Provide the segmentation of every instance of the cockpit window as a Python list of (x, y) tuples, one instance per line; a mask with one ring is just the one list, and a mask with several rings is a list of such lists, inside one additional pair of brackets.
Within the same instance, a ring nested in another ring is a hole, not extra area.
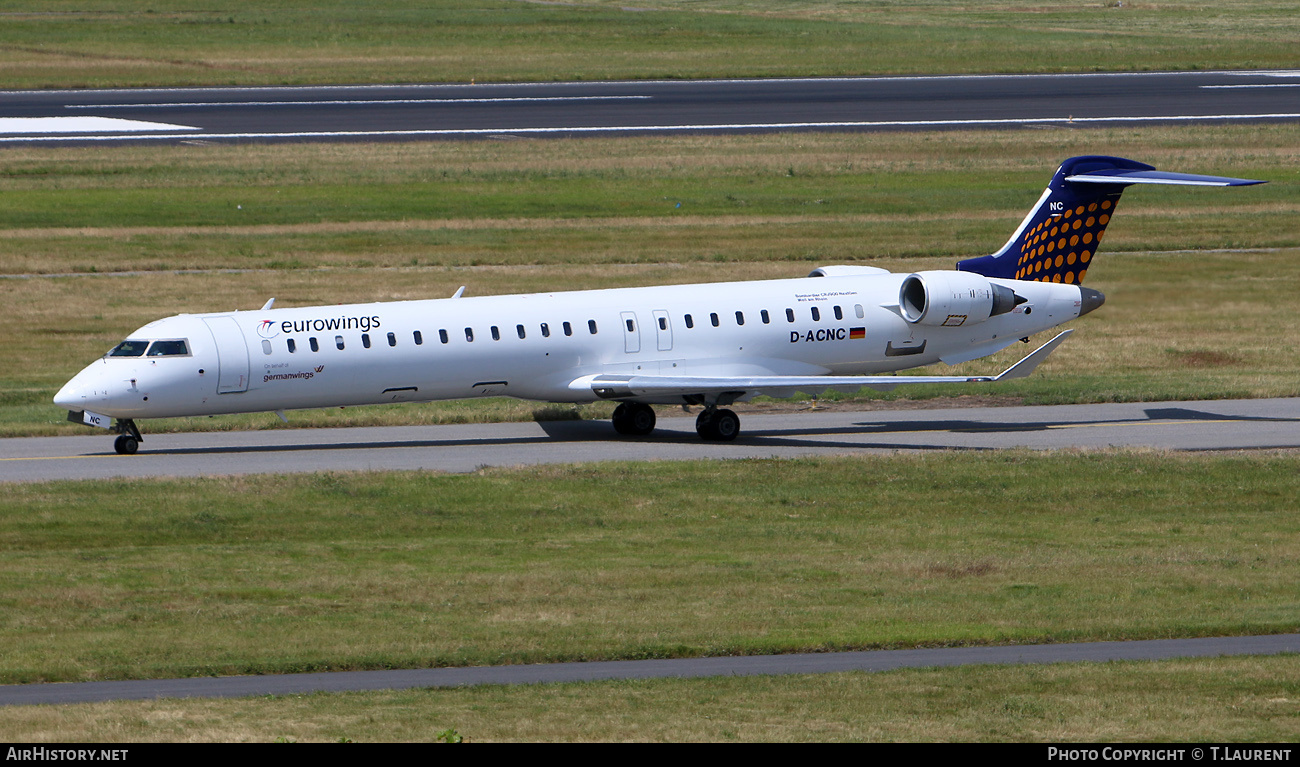
[(189, 353), (186, 341), (181, 339), (175, 340), (164, 340), (154, 341), (147, 352), (147, 357), (175, 356), (187, 356)]
[(149, 344), (149, 341), (131, 340), (127, 340), (120, 343), (109, 352), (107, 356), (118, 357), (135, 357), (142, 356)]

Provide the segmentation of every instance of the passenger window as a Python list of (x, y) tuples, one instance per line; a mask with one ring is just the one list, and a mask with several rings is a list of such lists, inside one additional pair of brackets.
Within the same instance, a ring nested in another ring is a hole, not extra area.
[(422, 336), (422, 332), (416, 329), (413, 333), (413, 338), (415, 345), (422, 345), (423, 341)]
[(768, 310), (762, 309), (760, 313), (762, 324), (770, 324), (770, 316)]
[(719, 327), (720, 323), (717, 313), (710, 313), (711, 324), (715, 327)]
[(128, 340), (120, 343), (109, 352), (107, 356), (120, 357), (137, 357), (143, 355), (149, 344), (149, 341), (136, 341)]
[(544, 338), (549, 338), (550, 332), (548, 323), (541, 323), (540, 326), (541, 333)]
[(395, 347), (397, 343), (395, 333), (389, 332), (387, 335), (388, 345), (391, 347)]
[(345, 346), (344, 340), (343, 336), (339, 335), (340, 336), (336, 336), (336, 346), (338, 350), (344, 350)]
[(690, 329), (694, 327), (692, 315), (688, 314), (684, 314), (684, 323), (686, 328)]
[(793, 309), (787, 308), (785, 311), (786, 316), (789, 323), (795, 323), (795, 315)]
[(440, 341), (443, 345), (449, 343), (449, 337), (447, 331), (444, 329), (440, 329), (439, 332)]
[(309, 340), (309, 345), (312, 352), (319, 352), (319, 346), (316, 338), (312, 336)]
[(160, 340), (152, 343), (147, 353), (146, 357), (177, 356), (186, 356), (189, 354), (186, 342), (183, 340)]
[(361, 337), (363, 347), (367, 349), (371, 348), (371, 342), (370, 337), (368, 333), (363, 333)]
[(563, 330), (565, 336), (572, 336), (573, 334), (571, 324), (567, 321), (562, 322)]
[(626, 327), (628, 332), (635, 332), (634, 320), (630, 319), (626, 319)]
[(836, 319), (839, 320), (843, 320), (843, 314), (842, 310), (840, 306), (837, 305), (833, 307), (834, 314)]
[(597, 334), (597, 326), (596, 321), (593, 319), (588, 321), (589, 333), (593, 335)]
[(526, 334), (524, 325), (520, 324), (517, 327), (517, 335), (521, 340), (526, 338)]
[(265, 355), (269, 355), (272, 354), (272, 348), (271, 344), (269, 340), (263, 339), (261, 343)]
[(820, 311), (818, 307), (811, 307), (811, 314), (813, 321), (820, 321), (821, 317), (820, 315)]
[(287, 346), (288, 350), (291, 354), (296, 352), (296, 343), (294, 339), (290, 338), (287, 341)]
[(742, 311), (736, 311), (735, 313), (736, 321), (739, 326), (744, 326), (744, 317)]
[(857, 318), (862, 319), (865, 315), (863, 306), (860, 304), (855, 304), (855, 314)]
[(658, 320), (659, 330), (667, 330), (667, 317), (659, 317)]
[(469, 327), (465, 327), (465, 335), (467, 342), (472, 342), (474, 339), (473, 330)]
[(500, 341), (500, 334), (498, 326), (491, 326), (490, 330), (493, 341)]

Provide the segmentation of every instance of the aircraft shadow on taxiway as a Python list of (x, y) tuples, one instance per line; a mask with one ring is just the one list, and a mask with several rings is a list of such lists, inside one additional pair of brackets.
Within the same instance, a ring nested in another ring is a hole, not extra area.
[[(998, 448), (964, 445), (905, 444), (899, 441), (861, 442), (833, 438), (860, 435), (881, 435), (919, 433), (1013, 433), (1045, 431), (1052, 428), (1176, 421), (1300, 422), (1297, 418), (1233, 415), (1173, 407), (1144, 409), (1144, 417), (1072, 420), (1010, 421), (985, 421), (962, 419), (861, 422), (830, 427), (743, 430), (736, 442), (751, 446), (881, 449), (898, 448), (922, 450), (992, 450)], [(704, 445), (693, 431), (658, 429), (650, 436), (631, 438), (617, 435), (605, 421), (537, 421), (544, 434), (533, 436), (349, 442), (164, 448), (147, 451), (150, 456), (294, 452), (311, 451), (473, 447), (519, 445), (538, 445), (560, 442), (600, 442)], [(721, 448), (729, 443), (708, 443)]]

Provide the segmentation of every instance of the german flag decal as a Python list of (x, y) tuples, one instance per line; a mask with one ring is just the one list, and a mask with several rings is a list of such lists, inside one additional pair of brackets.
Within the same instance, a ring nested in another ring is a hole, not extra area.
[(849, 334), (850, 340), (861, 339), (865, 339), (866, 334), (865, 331), (865, 327), (859, 327), (857, 328), (851, 328)]

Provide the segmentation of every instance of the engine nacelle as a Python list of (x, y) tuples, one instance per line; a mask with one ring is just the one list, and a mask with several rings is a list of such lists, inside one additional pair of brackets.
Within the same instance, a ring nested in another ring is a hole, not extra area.
[(900, 288), (899, 305), (903, 317), (910, 323), (931, 326), (961, 326), (982, 322), (993, 316), (1009, 312), (1025, 301), (1009, 288), (990, 282), (987, 278), (971, 272), (949, 271), (926, 271), (911, 274), (904, 279)]

